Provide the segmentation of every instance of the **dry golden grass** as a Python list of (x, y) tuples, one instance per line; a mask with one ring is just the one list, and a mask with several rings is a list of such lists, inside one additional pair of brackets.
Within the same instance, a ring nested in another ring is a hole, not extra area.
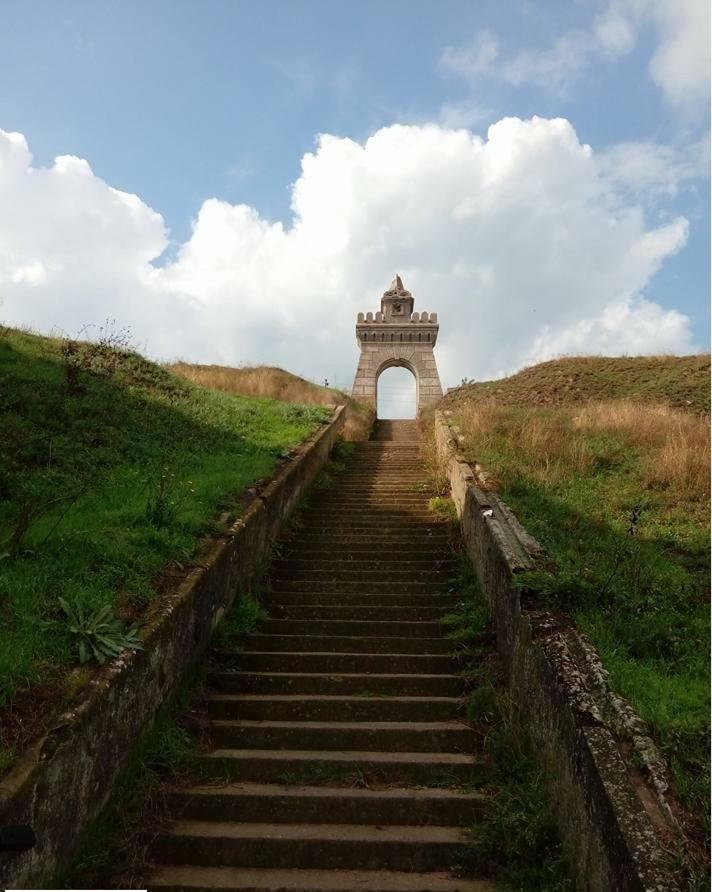
[(445, 495), (449, 490), (449, 482), (446, 468), (438, 452), (433, 419), (430, 413), (421, 414), (417, 422), (419, 433), (419, 440), (420, 450), (426, 472), (432, 483), (436, 493)]
[(346, 414), (343, 438), (351, 441), (367, 439), (373, 420), (373, 414), (370, 410), (339, 390), (320, 386), (276, 367), (264, 366), (235, 368), (216, 365), (200, 365), (179, 362), (169, 365), (171, 371), (201, 386), (245, 396), (277, 399), (286, 402), (310, 405), (344, 405)]
[(708, 414), (710, 410), (710, 354), (688, 356), (590, 357), (567, 357), (541, 363), (521, 370), (508, 378), (473, 383), (450, 390), (444, 400), (444, 406), (458, 412), (462, 404), (494, 397), (500, 404), (516, 405), (520, 407), (552, 407), (581, 405), (593, 400), (634, 400), (654, 404), (665, 404), (685, 411)]
[(526, 456), (527, 467), (541, 480), (550, 482), (573, 472), (583, 474), (606, 462), (606, 448), (596, 441), (597, 434), (611, 434), (634, 450), (642, 464), (644, 486), (651, 488), (676, 488), (681, 496), (698, 501), (710, 498), (710, 439), (709, 418), (665, 406), (626, 400), (596, 401), (579, 408), (560, 408), (554, 412), (537, 409), (524, 410), (500, 405), (494, 400), (484, 400), (463, 405), (457, 416), (464, 435), (475, 450), (500, 449), (504, 440), (508, 441), (512, 450)]
[(644, 460), (646, 485), (656, 487), (674, 487), (687, 497), (702, 499), (710, 496), (710, 434), (709, 419), (705, 416), (694, 415), (662, 405), (643, 404), (627, 401), (596, 402), (584, 408), (574, 419), (574, 426), (580, 430), (609, 431), (618, 434), (635, 448)]

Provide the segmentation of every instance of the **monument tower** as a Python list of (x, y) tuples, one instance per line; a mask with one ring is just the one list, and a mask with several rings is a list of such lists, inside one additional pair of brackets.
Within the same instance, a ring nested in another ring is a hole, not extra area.
[(404, 288), (401, 277), (397, 275), (381, 298), (381, 311), (374, 313), (357, 313), (356, 336), (360, 351), (360, 357), (351, 396), (376, 407), (378, 378), (385, 369), (392, 367), (405, 367), (415, 376), (417, 411), (442, 397), (443, 393), (433, 352), (439, 329), (436, 313), (413, 312), (414, 299), (411, 293)]

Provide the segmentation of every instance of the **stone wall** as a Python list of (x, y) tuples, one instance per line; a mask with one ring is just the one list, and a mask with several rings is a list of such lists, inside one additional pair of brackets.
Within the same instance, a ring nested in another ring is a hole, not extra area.
[(615, 890), (661, 892), (680, 888), (669, 870), (668, 850), (680, 842), (680, 832), (671, 808), (666, 766), (644, 725), (628, 703), (611, 689), (608, 676), (592, 644), (567, 617), (549, 611), (524, 608), (515, 582), (517, 574), (534, 568), (542, 550), (498, 497), (481, 489), (475, 474), (459, 452), (457, 442), (441, 413), (436, 413), (436, 442), (441, 463), (447, 475), (462, 528), (464, 542), (493, 613), (499, 651), (507, 673), (510, 692), (540, 761), (562, 834), (573, 861), (578, 888), (598, 892)]
[(0, 852), (0, 887), (38, 887), (69, 860), (74, 845), (87, 822), (97, 815), (108, 799), (116, 773), (125, 765), (133, 742), (163, 704), (172, 696), (188, 668), (206, 652), (214, 628), (239, 591), (246, 589), (291, 510), (327, 460), (343, 423), (343, 408), (337, 408), (330, 422), (309, 439), (256, 497), (225, 537), (215, 541), (200, 567), (195, 568), (177, 590), (167, 593), (153, 606), (141, 630), (144, 650), (120, 656), (96, 676), (86, 694), (56, 721), (51, 730), (21, 757), (13, 769), (0, 780), (0, 825), (30, 824), (38, 837), (34, 848), (18, 856)]
[(417, 399), (417, 407), (419, 411), (440, 399), (443, 394), (432, 346), (425, 344), (389, 343), (385, 344), (363, 342), (360, 347), (361, 351), (352, 391), (352, 397), (375, 408), (376, 404), (378, 378), (385, 369), (391, 367), (404, 367), (410, 370), (416, 379)]

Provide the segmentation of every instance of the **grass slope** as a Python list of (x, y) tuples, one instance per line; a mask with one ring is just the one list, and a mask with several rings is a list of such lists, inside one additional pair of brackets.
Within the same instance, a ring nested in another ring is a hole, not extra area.
[[(462, 430), (469, 459), (482, 465), (497, 490), (546, 549), (552, 565), (525, 581), (541, 602), (570, 612), (595, 642), (616, 688), (630, 699), (669, 758), (679, 795), (693, 817), (690, 829), (700, 839), (707, 835), (709, 810), (709, 419), (697, 413), (708, 398), (708, 356), (658, 359), (574, 359), (543, 364), (501, 381), (458, 388), (443, 400)], [(579, 383), (567, 391), (559, 385), (567, 376)], [(545, 393), (550, 380), (556, 392)], [(689, 404), (687, 411), (669, 407)]]
[(219, 511), (239, 511), (239, 497), (251, 484), (271, 473), (280, 457), (310, 434), (329, 414), (325, 408), (281, 403), (274, 400), (240, 397), (199, 387), (130, 352), (99, 345), (69, 343), (5, 329), (0, 336), (0, 707), (3, 711), (0, 762), (9, 760), (12, 742), (19, 746), (34, 723), (27, 713), (28, 690), (34, 703), (68, 697), (67, 670), (76, 660), (77, 647), (59, 605), (60, 596), (90, 612), (107, 603), (124, 620), (136, 620), (155, 593), (154, 581), (160, 570), (170, 564), (179, 570), (193, 557), (202, 535), (215, 529)]
[(205, 387), (247, 396), (269, 397), (284, 401), (310, 405), (345, 405), (345, 422), (343, 435), (346, 440), (367, 440), (373, 421), (373, 411), (338, 389), (316, 384), (277, 367), (263, 366), (234, 368), (216, 365), (203, 365), (178, 362), (167, 367), (175, 373)]
[(709, 413), (710, 405), (710, 354), (702, 354), (682, 357), (671, 356), (615, 357), (573, 357), (554, 360), (529, 367), (508, 378), (482, 382), (472, 382), (448, 392), (446, 403), (493, 397), (501, 404), (527, 406), (557, 406), (592, 400), (631, 399), (662, 403), (675, 407)]

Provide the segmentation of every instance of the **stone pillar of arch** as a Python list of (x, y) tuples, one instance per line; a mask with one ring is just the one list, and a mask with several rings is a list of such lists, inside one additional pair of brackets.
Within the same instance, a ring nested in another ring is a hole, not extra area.
[(381, 312), (357, 315), (356, 336), (361, 353), (352, 391), (354, 398), (376, 407), (378, 378), (385, 369), (396, 366), (406, 368), (415, 376), (416, 388), (416, 401), (418, 414), (425, 407), (441, 398), (443, 394), (433, 350), (439, 329), (436, 313), (413, 313), (414, 300), (410, 292), (406, 291), (400, 278), (396, 276), (381, 300)]

